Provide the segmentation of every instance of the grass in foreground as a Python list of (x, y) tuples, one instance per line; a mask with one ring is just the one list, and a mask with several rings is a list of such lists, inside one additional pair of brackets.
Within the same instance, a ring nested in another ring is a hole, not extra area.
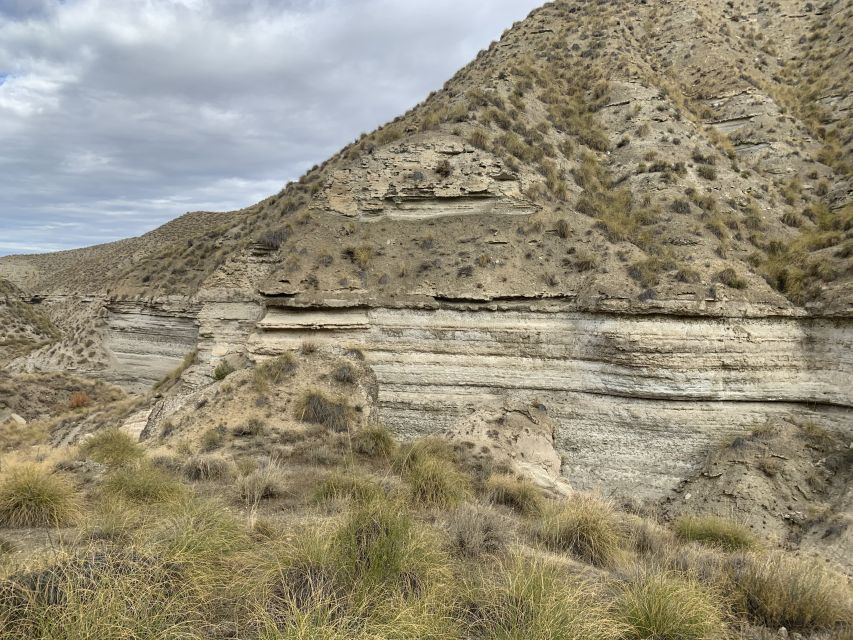
[(13, 528), (30, 527), (58, 527), (73, 524), (79, 516), (80, 502), (77, 492), (70, 480), (60, 475), (52, 473), (43, 466), (27, 465), (8, 470), (0, 483), (0, 526)]

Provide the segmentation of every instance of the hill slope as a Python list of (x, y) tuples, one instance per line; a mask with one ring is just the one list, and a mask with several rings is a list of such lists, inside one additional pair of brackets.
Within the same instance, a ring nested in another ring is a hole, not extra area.
[(139, 239), (79, 251), (1, 261), (36, 266), (38, 289), (139, 294), (192, 293), (227, 256), (248, 250), (254, 240), (277, 252), (280, 264), (273, 282), (286, 281), (285, 289), (366, 290), (381, 298), (428, 290), (442, 296), (599, 294), (632, 298), (722, 297), (778, 304), (783, 300), (849, 312), (851, 300), (851, 152), (849, 2), (828, 2), (818, 8), (793, 1), (771, 3), (756, 0), (733, 5), (722, 2), (661, 4), (553, 2), (530, 15), (412, 112), (355, 143), (272, 198), (232, 214), (191, 214)]

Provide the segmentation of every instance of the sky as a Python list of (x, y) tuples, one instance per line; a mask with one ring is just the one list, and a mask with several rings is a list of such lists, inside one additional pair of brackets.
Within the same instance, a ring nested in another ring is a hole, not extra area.
[(363, 133), (405, 112), (435, 90), (515, 21), (522, 19), (544, 0), (0, 0), (0, 255), (61, 250), (138, 235), (190, 210), (236, 210), (265, 198)]

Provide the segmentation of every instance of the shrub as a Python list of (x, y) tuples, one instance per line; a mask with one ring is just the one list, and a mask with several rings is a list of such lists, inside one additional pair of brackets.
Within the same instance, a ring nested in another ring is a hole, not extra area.
[(254, 371), (254, 379), (256, 386), (263, 388), (269, 383), (274, 385), (278, 385), (293, 375), (297, 368), (296, 358), (291, 354), (286, 352), (286, 354), (263, 362), (256, 367)]
[(757, 546), (757, 541), (751, 532), (745, 527), (730, 520), (710, 515), (706, 516), (684, 516), (678, 519), (675, 525), (675, 534), (683, 541), (694, 541), (713, 546), (717, 546), (727, 550), (749, 549)]
[(486, 492), (492, 502), (510, 507), (520, 513), (526, 515), (539, 513), (543, 505), (543, 500), (540, 490), (529, 481), (505, 474), (491, 475), (486, 484)]
[(177, 481), (175, 477), (149, 463), (143, 461), (121, 467), (111, 472), (104, 481), (102, 487), (104, 495), (111, 497), (120, 497), (135, 503), (148, 504), (170, 501), (182, 495), (184, 491), (183, 486)]
[(556, 232), (558, 236), (562, 239), (568, 239), (571, 235), (571, 227), (566, 219), (559, 219), (556, 224)]
[(230, 363), (226, 361), (221, 361), (214, 370), (213, 374), (214, 380), (220, 381), (224, 379), (236, 370)]
[(682, 267), (676, 272), (675, 279), (680, 282), (694, 284), (701, 282), (702, 278), (700, 272), (688, 267)]
[(89, 406), (92, 402), (91, 397), (87, 393), (83, 392), (76, 392), (71, 395), (67, 406), (71, 409), (75, 409), (82, 408)]
[(79, 450), (82, 457), (113, 467), (121, 466), (138, 460), (144, 456), (144, 451), (140, 444), (132, 436), (118, 428), (109, 428), (96, 433), (84, 441)]
[(467, 505), (463, 505), (450, 514), (448, 522), (448, 535), (452, 551), (457, 555), (464, 557), (475, 558), (485, 554), (494, 554), (504, 550), (508, 545), (507, 524), (489, 509)]
[(837, 625), (853, 625), (853, 592), (845, 577), (830, 572), (816, 564), (785, 557), (781, 552), (773, 552), (766, 555), (748, 554), (735, 557), (731, 562), (733, 583), (742, 596), (747, 614), (758, 623), (775, 628), (784, 626), (790, 630), (813, 631), (820, 629), (828, 629)]
[(681, 214), (689, 214), (691, 210), (690, 203), (687, 199), (681, 199), (677, 198), (672, 201), (671, 208), (674, 212)]
[(349, 247), (344, 252), (344, 257), (350, 260), (354, 264), (363, 270), (369, 265), (374, 256), (375, 251), (373, 247), (365, 244), (358, 247)]
[(467, 608), (473, 638), (509, 640), (615, 640), (620, 637), (620, 625), (611, 618), (606, 606), (601, 603), (592, 584), (564, 575), (555, 567), (538, 561), (514, 557), (503, 562), (493, 571), (484, 570), (476, 584), (468, 585), (465, 600), (470, 603)]
[(452, 173), (453, 169), (449, 161), (445, 158), (439, 161), (435, 169), (436, 173), (440, 176), (445, 178), (449, 177)]
[(576, 557), (597, 566), (607, 566), (613, 563), (618, 553), (620, 538), (612, 509), (609, 504), (587, 495), (579, 494), (562, 503), (545, 507), (541, 517), (534, 525), (533, 531), (535, 538), (551, 549), (569, 552)]
[(695, 582), (664, 573), (649, 573), (637, 577), (626, 584), (616, 606), (620, 619), (629, 627), (623, 636), (627, 639), (680, 640), (714, 640), (726, 637), (724, 625), (720, 610), (713, 595), (705, 591)]
[(715, 180), (717, 176), (716, 168), (708, 165), (699, 165), (696, 170), (698, 175), (702, 178), (708, 180)]
[(372, 480), (351, 472), (347, 473), (336, 472), (328, 476), (319, 486), (315, 492), (315, 498), (320, 501), (343, 500), (353, 500), (357, 502), (365, 502), (379, 498), (383, 495), (381, 488)]
[(79, 514), (79, 501), (75, 490), (70, 481), (59, 475), (53, 474), (39, 466), (28, 465), (9, 470), (0, 483), (0, 526), (13, 528), (28, 527), (59, 527), (73, 522)]
[(336, 381), (343, 384), (354, 384), (357, 379), (357, 371), (348, 363), (343, 363), (335, 368), (332, 372), (332, 378)]
[(738, 275), (734, 269), (729, 267), (718, 273), (717, 280), (725, 285), (735, 289), (745, 289), (748, 284), (746, 280)]
[(269, 251), (277, 251), (289, 237), (291, 232), (290, 226), (278, 229), (265, 231), (258, 238), (257, 243), (259, 246)]
[(263, 435), (266, 429), (263, 421), (257, 418), (250, 418), (244, 423), (233, 428), (231, 433), (236, 437), (254, 437)]
[(417, 504), (429, 507), (449, 508), (459, 504), (468, 494), (468, 479), (449, 462), (438, 458), (426, 457), (410, 467), (405, 474), (405, 478), (409, 486), (411, 499)]
[(319, 424), (334, 432), (343, 432), (349, 430), (354, 420), (353, 409), (342, 401), (329, 399), (322, 391), (308, 391), (296, 402), (296, 418), (301, 421), (313, 424)]
[(200, 447), (202, 452), (209, 452), (219, 448), (223, 445), (226, 433), (225, 428), (221, 426), (217, 426), (206, 430), (202, 435), (200, 441)]
[(190, 480), (196, 481), (217, 480), (225, 479), (231, 477), (234, 472), (234, 464), (220, 455), (197, 455), (189, 458), (184, 464), (182, 468), (183, 474)]
[(395, 449), (396, 444), (391, 434), (384, 427), (370, 427), (358, 431), (353, 438), (352, 442), (353, 450), (357, 453), (372, 457), (377, 457), (390, 458)]

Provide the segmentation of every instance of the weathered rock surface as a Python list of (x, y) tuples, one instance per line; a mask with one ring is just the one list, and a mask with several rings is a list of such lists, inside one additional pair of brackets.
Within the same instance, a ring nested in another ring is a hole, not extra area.
[(499, 411), (506, 401), (543, 404), (557, 424), (556, 444), (564, 458), (563, 473), (578, 488), (600, 487), (641, 496), (660, 496), (700, 463), (707, 448), (729, 436), (749, 431), (772, 415), (799, 415), (849, 434), (853, 384), (853, 328), (846, 320), (789, 318), (629, 316), (513, 306), (507, 303), (498, 309), (423, 309), (357, 308), (329, 309), (269, 308), (249, 341), (248, 350), (258, 358), (296, 349), (305, 341), (360, 348), (376, 373), (380, 386), (380, 401), (384, 422), (405, 436), (423, 435), (452, 427), (468, 415), (486, 408)]

